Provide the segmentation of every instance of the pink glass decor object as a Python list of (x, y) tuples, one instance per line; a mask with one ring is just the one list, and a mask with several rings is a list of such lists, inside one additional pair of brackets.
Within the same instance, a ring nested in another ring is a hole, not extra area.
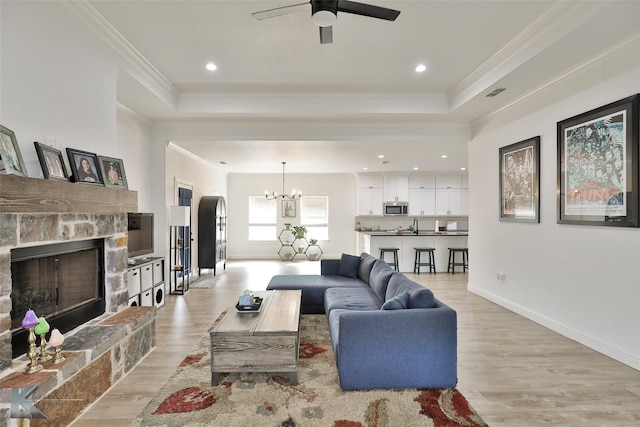
[(55, 348), (55, 355), (52, 364), (56, 364), (60, 363), (65, 360), (61, 353), (61, 346), (64, 341), (64, 337), (56, 327), (51, 332), (49, 343), (49, 345)]

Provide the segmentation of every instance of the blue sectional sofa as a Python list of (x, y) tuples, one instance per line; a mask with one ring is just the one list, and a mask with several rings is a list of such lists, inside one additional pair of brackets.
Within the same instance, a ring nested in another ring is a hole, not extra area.
[(345, 390), (353, 390), (401, 388), (443, 388), (454, 387), (457, 383), (457, 316), (454, 310), (437, 299), (430, 290), (392, 269), (383, 261), (363, 252), (360, 257), (344, 254), (340, 260), (321, 260), (321, 275), (279, 275), (272, 278), (267, 289), (301, 289), (303, 313), (326, 313), (341, 387)]

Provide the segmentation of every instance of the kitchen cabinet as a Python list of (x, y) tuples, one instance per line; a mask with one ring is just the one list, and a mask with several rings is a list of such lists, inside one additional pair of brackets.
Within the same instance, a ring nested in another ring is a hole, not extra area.
[(432, 189), (436, 188), (435, 181), (436, 177), (432, 175), (410, 175), (408, 182), (409, 189)]
[(461, 191), (461, 214), (463, 215), (467, 215), (469, 214), (468, 203), (468, 189), (464, 187)]
[(390, 175), (384, 174), (384, 201), (388, 202), (401, 201), (408, 201), (408, 175)]
[(383, 190), (374, 188), (362, 188), (358, 189), (357, 200), (357, 215), (361, 216), (364, 215), (383, 215)]
[(383, 188), (383, 174), (358, 174), (357, 177), (358, 184), (358, 188), (379, 189)]
[(441, 189), (453, 188), (458, 189), (462, 188), (462, 176), (436, 176), (436, 188)]
[(458, 188), (449, 188), (441, 189), (439, 188), (435, 190), (436, 192), (436, 215), (463, 215), (462, 208), (462, 189)]
[(409, 188), (409, 215), (414, 216), (435, 215), (436, 211), (436, 190), (427, 188)]

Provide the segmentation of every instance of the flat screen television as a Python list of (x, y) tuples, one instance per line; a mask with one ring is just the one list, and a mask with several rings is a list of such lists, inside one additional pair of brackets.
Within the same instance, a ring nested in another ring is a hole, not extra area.
[(128, 213), (128, 257), (133, 258), (152, 253), (154, 252), (154, 217), (153, 213)]

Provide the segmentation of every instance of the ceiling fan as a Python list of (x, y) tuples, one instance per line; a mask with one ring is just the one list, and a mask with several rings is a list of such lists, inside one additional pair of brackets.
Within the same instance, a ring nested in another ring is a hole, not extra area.
[(260, 20), (297, 12), (306, 9), (311, 3), (312, 21), (319, 26), (321, 44), (333, 43), (332, 25), (337, 21), (337, 12), (349, 13), (369, 17), (387, 20), (394, 21), (400, 13), (400, 11), (362, 3), (345, 0), (311, 0), (308, 2), (255, 12), (251, 14), (253, 17)]

